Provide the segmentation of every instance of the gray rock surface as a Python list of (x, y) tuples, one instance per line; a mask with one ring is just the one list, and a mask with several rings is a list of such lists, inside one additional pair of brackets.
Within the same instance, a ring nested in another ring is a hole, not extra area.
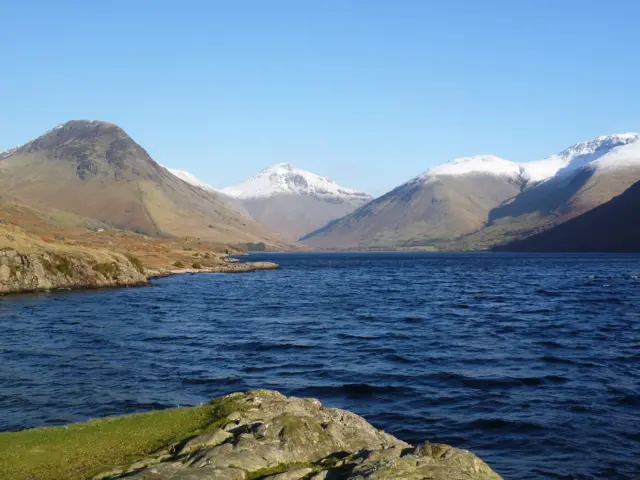
[(427, 443), (418, 447), (414, 447), (372, 426), (362, 418), (348, 411), (325, 407), (316, 399), (288, 398), (275, 391), (258, 390), (224, 397), (233, 404), (232, 411), (209, 432), (157, 452), (157, 456), (116, 472), (101, 475), (96, 478), (123, 478), (145, 480), (251, 480), (259, 479), (282, 480), (390, 479), (475, 480), (501, 480), (499, 476), (477, 457), (469, 452), (444, 445)]

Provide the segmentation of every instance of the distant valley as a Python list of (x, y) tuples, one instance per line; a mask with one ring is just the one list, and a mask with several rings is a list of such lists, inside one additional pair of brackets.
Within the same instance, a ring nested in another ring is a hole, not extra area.
[(627, 189), (640, 178), (640, 135), (631, 133), (599, 137), (590, 141), (573, 145), (559, 153), (537, 161), (518, 163), (487, 155), (462, 158), (431, 168), (424, 173), (355, 211), (302, 238), (305, 244), (319, 248), (334, 249), (391, 249), (480, 250), (524, 238), (551, 228), (607, 202)]
[(344, 216), (371, 201), (372, 197), (362, 192), (343, 187), (331, 180), (297, 168), (289, 164), (281, 163), (266, 168), (256, 175), (237, 185), (218, 190), (203, 182), (188, 172), (170, 169), (178, 177), (194, 185), (209, 191), (214, 191), (224, 196), (226, 201), (270, 230), (279, 233), (285, 238), (293, 241), (323, 226), (330, 221)]

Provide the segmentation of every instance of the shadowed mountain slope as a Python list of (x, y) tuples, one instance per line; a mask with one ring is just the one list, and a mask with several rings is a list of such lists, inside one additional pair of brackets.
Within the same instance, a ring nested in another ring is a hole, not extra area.
[(608, 202), (549, 230), (522, 240), (513, 242), (495, 249), (499, 251), (557, 252), (640, 252), (640, 223), (638, 219), (640, 211), (640, 182), (637, 182), (626, 191)]

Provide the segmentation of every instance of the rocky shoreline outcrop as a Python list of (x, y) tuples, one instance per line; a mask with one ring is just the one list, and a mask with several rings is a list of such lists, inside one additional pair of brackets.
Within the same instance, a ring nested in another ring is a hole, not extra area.
[(210, 479), (223, 480), (366, 480), (398, 479), (403, 480), (498, 480), (502, 479), (488, 465), (470, 452), (445, 445), (426, 443), (415, 447), (375, 428), (356, 414), (343, 410), (325, 407), (318, 400), (287, 397), (275, 391), (259, 390), (229, 395), (221, 400), (225, 413), (206, 432), (166, 446), (153, 454), (130, 465), (99, 474), (95, 479), (182, 480)]
[(0, 251), (0, 294), (31, 292), (68, 289), (85, 289), (109, 287), (141, 286), (149, 283), (144, 271), (131, 259), (122, 254), (101, 252), (84, 252), (80, 254), (53, 251), (25, 253), (6, 247)]

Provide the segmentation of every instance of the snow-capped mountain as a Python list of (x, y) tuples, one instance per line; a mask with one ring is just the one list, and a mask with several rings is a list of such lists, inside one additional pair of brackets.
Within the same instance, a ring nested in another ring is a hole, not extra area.
[(299, 169), (287, 163), (280, 163), (269, 166), (256, 175), (239, 184), (222, 189), (222, 193), (238, 198), (246, 199), (253, 198), (262, 198), (280, 194), (308, 195), (326, 199), (333, 198), (371, 200), (370, 196), (362, 192), (340, 186), (334, 181), (304, 170)]
[(542, 159), (529, 162), (514, 162), (491, 155), (481, 155), (459, 158), (430, 168), (425, 172), (345, 217), (306, 236), (303, 240), (312, 245), (330, 248), (344, 248), (370, 246), (381, 247), (394, 247), (400, 245), (427, 245), (445, 242), (468, 235), (475, 235), (475, 241), (484, 242), (500, 241), (505, 223), (510, 225), (509, 236), (544, 228), (551, 222), (557, 222), (580, 214), (607, 201), (626, 190), (634, 182), (640, 179), (640, 133), (626, 133), (599, 137), (589, 141), (574, 144), (561, 152)]
[(331, 180), (281, 162), (266, 168), (256, 175), (237, 185), (221, 189), (217, 189), (204, 182), (189, 172), (165, 167), (170, 173), (188, 183), (204, 190), (218, 194), (220, 198), (244, 215), (249, 217), (288, 239), (294, 240), (337, 218), (344, 216), (373, 199), (370, 196), (361, 192), (343, 187)]
[(230, 197), (237, 202), (253, 219), (289, 239), (295, 240), (329, 222), (352, 212), (372, 199), (369, 195), (355, 190), (343, 187), (331, 180), (284, 163), (279, 163), (266, 168), (256, 175), (237, 185), (221, 189), (221, 193)]
[[(534, 215), (540, 218), (552, 218), (557, 222), (579, 215), (601, 204), (622, 193), (640, 178), (640, 134), (626, 133), (599, 137), (589, 141), (576, 144), (541, 161), (522, 164), (530, 169), (524, 171), (523, 178), (525, 182), (522, 192), (512, 200), (494, 209), (489, 216), (490, 224), (500, 223), (508, 220), (511, 224), (519, 218), (526, 218)], [(539, 173), (532, 169), (541, 165), (547, 169), (544, 175), (534, 176)], [(528, 178), (539, 181), (527, 182)]]

